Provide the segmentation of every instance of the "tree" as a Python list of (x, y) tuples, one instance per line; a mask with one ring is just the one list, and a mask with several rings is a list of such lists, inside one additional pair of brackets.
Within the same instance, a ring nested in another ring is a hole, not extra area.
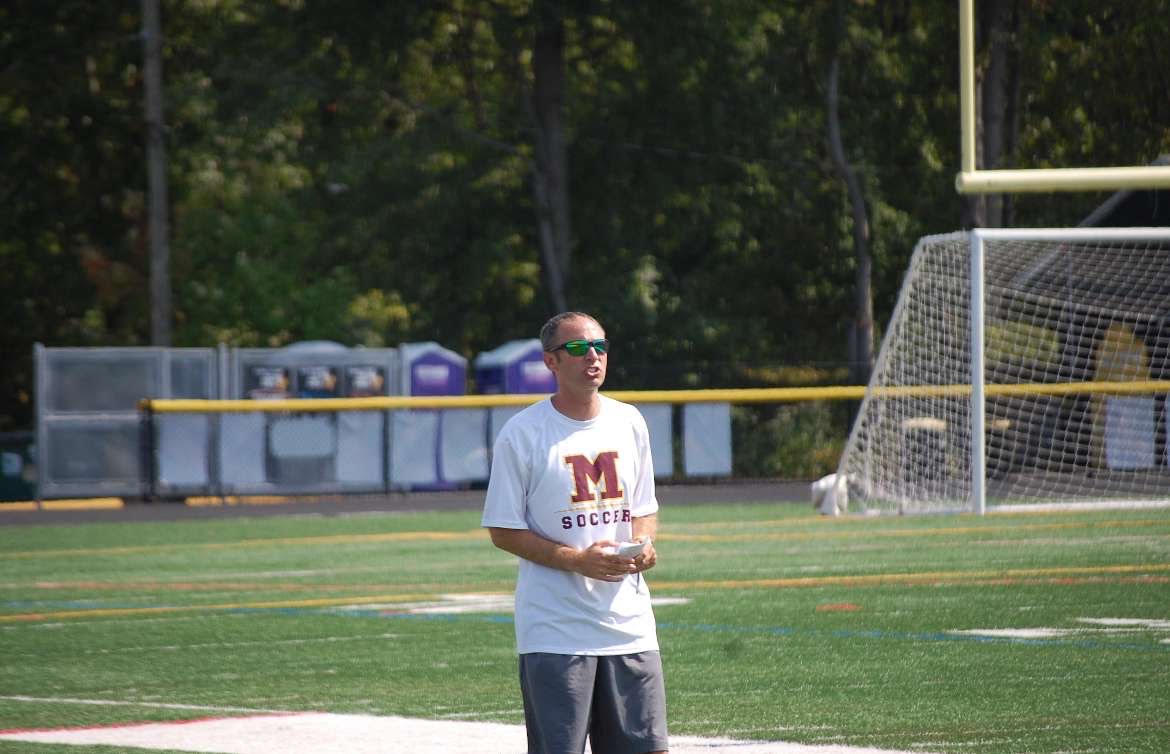
[(563, 121), (565, 82), (565, 22), (552, 4), (540, 4), (537, 8), (537, 25), (533, 47), (532, 64), (534, 82), (530, 98), (534, 127), (533, 187), (537, 226), (545, 279), (554, 312), (568, 310), (566, 292), (571, 266), (571, 227), (565, 128)]
[(165, 130), (162, 91), (162, 50), (163, 44), (159, 0), (142, 0), (144, 63), (144, 100), (148, 185), (148, 231), (150, 251), (150, 278), (151, 344), (158, 346), (168, 346), (171, 342), (171, 321), (172, 315), (171, 296), (167, 176), (166, 171)]
[[(976, 36), (977, 62), (975, 75), (976, 117), (976, 164), (979, 169), (1001, 169), (1013, 152), (1019, 124), (1016, 115), (1020, 83), (1019, 42), (1020, 9), (1018, 0), (982, 0), (977, 5)], [(1000, 227), (1011, 223), (1010, 197), (998, 194), (968, 195), (964, 201), (962, 223), (964, 227)]]
[(872, 259), (870, 253), (870, 232), (867, 207), (860, 182), (847, 157), (841, 136), (839, 109), (839, 78), (840, 58), (839, 49), (845, 30), (845, 0), (836, 0), (835, 5), (827, 87), (828, 140), (833, 162), (847, 188), (852, 215), (853, 247), (857, 262), (854, 286), (855, 316), (849, 339), (850, 374), (853, 384), (867, 384), (872, 366), (874, 336), (872, 286)]
[(142, 128), (137, 18), (130, 13), (80, 2), (44, 3), (15, 0), (0, 6), (0, 144), (0, 265), (0, 350), (5, 356), (5, 368), (0, 371), (0, 430), (31, 427), (33, 404), (32, 353), (34, 342), (56, 345), (140, 344), (148, 321), (143, 291), (146, 269), (142, 180)]

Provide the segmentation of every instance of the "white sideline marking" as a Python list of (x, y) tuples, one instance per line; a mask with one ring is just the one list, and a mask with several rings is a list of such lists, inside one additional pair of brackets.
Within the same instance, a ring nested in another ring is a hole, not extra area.
[[(269, 754), (275, 751), (315, 754), (383, 754), (389, 748), (402, 754), (520, 754), (527, 749), (524, 726), (493, 723), (425, 720), (396, 717), (318, 713), (277, 713), (269, 715), (67, 729), (0, 732), (0, 740), (77, 745), (105, 745), (219, 754)], [(887, 750), (841, 746), (816, 746), (786, 743), (673, 736), (670, 742), (672, 754), (709, 754), (716, 751), (731, 754), (898, 754)]]
[(179, 645), (152, 645), (134, 646), (110, 649), (83, 650), (82, 655), (128, 653), (135, 652), (197, 650), (214, 648), (221, 649), (260, 646), (301, 645), (321, 643), (335, 643), (357, 641), (365, 641), (398, 638), (398, 634), (385, 633), (376, 635), (338, 636), (317, 637), (296, 639), (266, 640), (202, 643)]
[[(336, 606), (327, 609), (332, 612), (357, 612), (380, 611), (421, 615), (435, 614), (440, 615), (474, 613), (514, 613), (514, 593), (457, 593), (438, 595), (437, 599), (424, 601), (383, 603), (364, 603)], [(691, 598), (670, 597), (652, 597), (651, 602), (654, 607), (689, 604)]]
[[(61, 704), (99, 706), (125, 706), (209, 712), (234, 712), (270, 714), (287, 714), (287, 711), (225, 706), (182, 704), (172, 703), (93, 699), (67, 698), (50, 698), (19, 695), (0, 696), (0, 701), (12, 701), (36, 703)], [(0, 735), (6, 734), (0, 730)]]
[(1126, 629), (1053, 628), (1047, 627), (1037, 627), (1035, 628), (996, 629), (974, 629), (956, 630), (949, 632), (954, 634), (998, 638), (1029, 639), (1039, 639), (1062, 638), (1074, 636), (1088, 636), (1109, 633), (1121, 633)]
[(1075, 620), (1080, 623), (1098, 627), (1048, 627), (965, 629), (952, 631), (949, 633), (1002, 638), (1033, 639), (1060, 638), (1075, 636), (1092, 636), (1148, 632), (1160, 632), (1170, 630), (1170, 619), (1101, 618), (1080, 617)]
[(1001, 513), (1024, 512), (1052, 512), (1121, 509), (1127, 510), (1142, 509), (1161, 509), (1170, 507), (1170, 500), (1110, 500), (1106, 501), (1073, 501), (1052, 503), (1010, 504), (986, 505), (987, 512)]
[(1112, 618), (1095, 618), (1081, 617), (1077, 619), (1080, 622), (1107, 626), (1128, 627), (1135, 627), (1139, 629), (1158, 630), (1170, 630), (1170, 620), (1154, 619)]

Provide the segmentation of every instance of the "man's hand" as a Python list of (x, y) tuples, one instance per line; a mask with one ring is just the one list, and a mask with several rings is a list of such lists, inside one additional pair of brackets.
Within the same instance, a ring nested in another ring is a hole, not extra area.
[(657, 556), (653, 540), (657, 533), (657, 513), (633, 518), (632, 525), (632, 532), (634, 541), (647, 541), (646, 547), (636, 561), (638, 572), (647, 570), (655, 566), (657, 561)]
[(649, 569), (655, 566), (657, 561), (657, 556), (652, 539), (647, 542), (643, 551), (638, 557), (634, 559), (637, 572), (641, 572)]
[(576, 571), (586, 577), (609, 582), (620, 582), (626, 576), (639, 570), (636, 564), (636, 559), (622, 556), (608, 552), (618, 544), (610, 540), (601, 540), (580, 551), (576, 561)]

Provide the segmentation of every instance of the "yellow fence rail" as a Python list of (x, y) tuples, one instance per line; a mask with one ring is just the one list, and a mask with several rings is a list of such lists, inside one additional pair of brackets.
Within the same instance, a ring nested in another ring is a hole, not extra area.
[[(143, 410), (159, 413), (236, 413), (297, 411), (302, 412), (329, 412), (341, 410), (386, 410), (409, 409), (476, 408), (530, 405), (548, 396), (544, 394), (517, 394), (483, 395), (475, 394), (455, 396), (389, 396), (354, 398), (255, 400), (146, 399), (139, 404)], [(865, 386), (828, 386), (816, 387), (625, 391), (607, 391), (602, 394), (623, 402), (644, 404), (657, 403), (677, 404), (711, 402), (738, 404), (838, 400), (861, 400), (866, 394)], [(989, 396), (1067, 395), (1086, 393), (1128, 395), (1170, 392), (1170, 380), (1121, 381), (1095, 381), (1060, 383), (987, 384), (985, 392)], [(969, 384), (874, 387), (871, 393), (877, 397), (965, 397), (972, 392)]]

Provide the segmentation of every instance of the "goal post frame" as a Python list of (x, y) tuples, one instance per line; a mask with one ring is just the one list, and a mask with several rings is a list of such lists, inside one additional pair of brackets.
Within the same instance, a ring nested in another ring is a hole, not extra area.
[(980, 228), (969, 231), (970, 270), (971, 406), (971, 449), (970, 453), (972, 512), (983, 516), (986, 511), (986, 445), (985, 422), (986, 395), (985, 374), (985, 318), (984, 314), (985, 284), (984, 266), (985, 254), (985, 242), (1001, 240), (1054, 241), (1137, 241), (1170, 240), (1170, 228), (1135, 227), (1131, 228), (1044, 228), (1026, 229)]

